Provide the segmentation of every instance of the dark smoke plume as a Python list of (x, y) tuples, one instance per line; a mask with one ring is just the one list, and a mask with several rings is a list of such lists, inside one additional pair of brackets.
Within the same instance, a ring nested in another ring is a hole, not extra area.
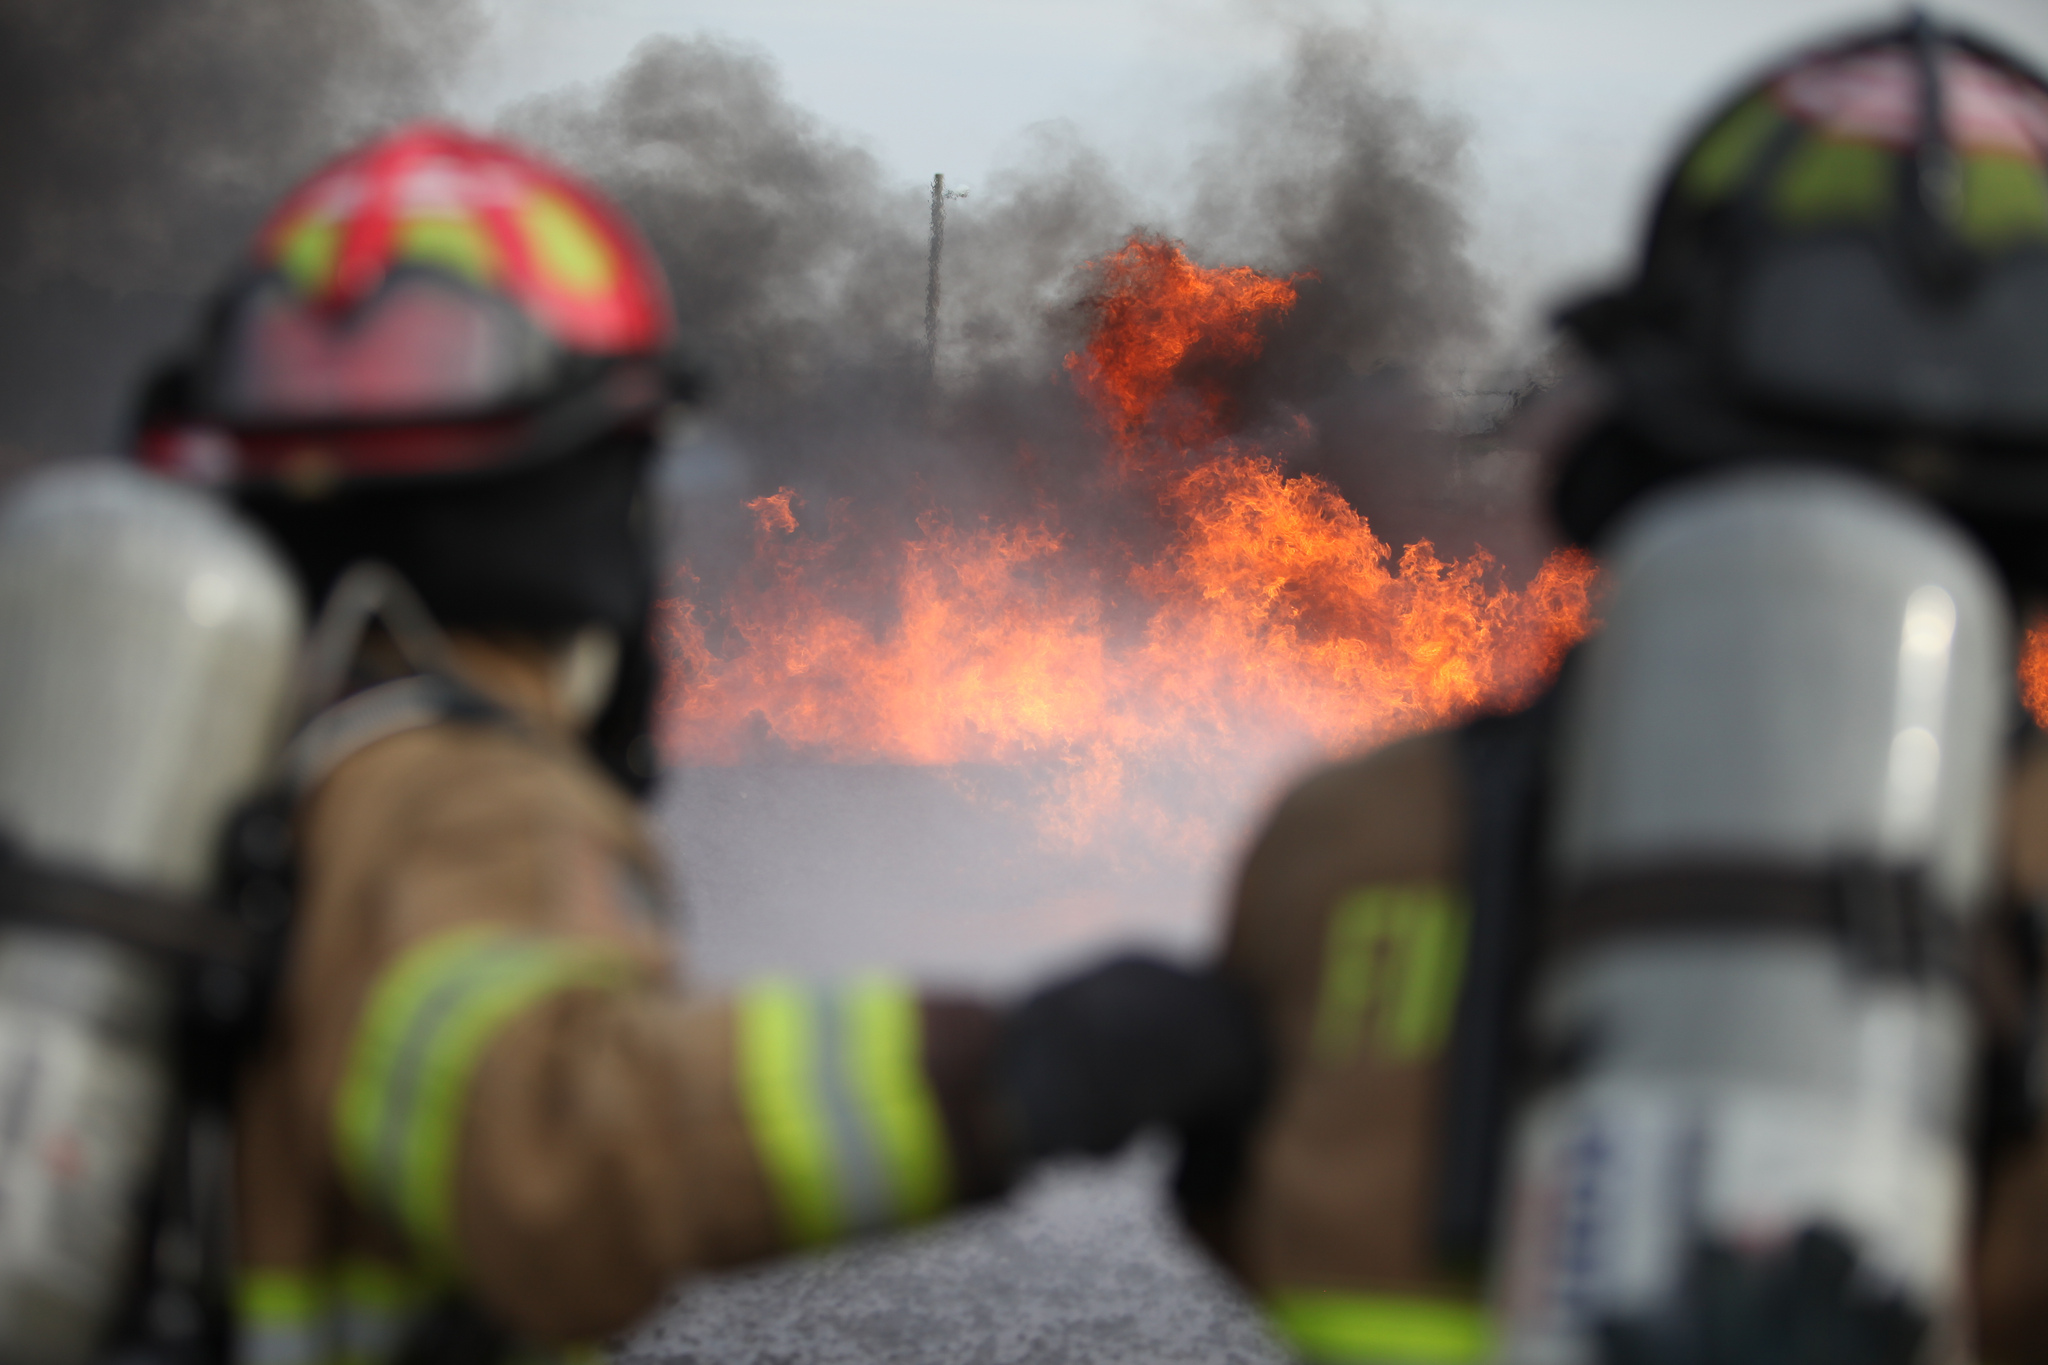
[[(1376, 42), (1344, 31), (1312, 31), (1226, 103), (1180, 208), (1136, 202), (1101, 154), (1058, 125), (1031, 132), (1025, 154), (983, 178), (949, 214), (937, 384), (927, 383), (923, 344), (926, 184), (893, 182), (873, 158), (790, 103), (766, 58), (713, 40), (651, 39), (609, 81), (526, 100), (502, 124), (600, 182), (639, 219), (671, 274), (686, 349), (710, 372), (715, 400), (665, 473), (702, 604), (751, 567), (748, 500), (789, 485), (803, 497), (805, 531), (840, 557), (886, 559), (926, 514), (1009, 523), (1045, 508), (1095, 561), (1110, 629), (1143, 628), (1143, 594), (1117, 598), (1161, 513), (1104, 473), (1105, 440), (1060, 362), (1087, 339), (1094, 277), (1086, 267), (1139, 230), (1183, 239), (1197, 261), (1299, 276), (1300, 299), (1253, 366), (1185, 378), (1232, 393), (1238, 433), (1334, 479), (1394, 546), (1426, 535), (1452, 556), (1483, 540), (1517, 577), (1534, 568), (1542, 538), (1497, 455), (1450, 432), (1444, 378), (1485, 346), (1489, 301), (1465, 254), (1460, 131), (1409, 98)], [(9, 0), (0, 7), (0, 464), (103, 446), (117, 435), (142, 367), (190, 331), (197, 304), (274, 199), (327, 155), (383, 124), (433, 109), (480, 23), (468, 0)], [(811, 955), (814, 967), (865, 956), (972, 963), (1008, 941), (1013, 972), (1049, 942), (1038, 908), (1072, 891), (1155, 908), (1163, 931), (1186, 939), (1210, 871), (1193, 865), (1045, 860), (1027, 824), (977, 824), (941, 776), (809, 768), (780, 779), (787, 808), (750, 805), (748, 770), (692, 772), (672, 788), (668, 816), (701, 901), (700, 960), (715, 974)], [(813, 829), (798, 860), (779, 831)], [(946, 919), (962, 903), (987, 907), (983, 921)], [(923, 944), (941, 922), (958, 953)], [(806, 909), (830, 902), (845, 912), (822, 924)], [(874, 602), (875, 628), (888, 629), (890, 603)]]
[(438, 75), (449, 70), (478, 23), (465, 0), (414, 5), (388, 0), (10, 0), (0, 7), (0, 462), (106, 446), (119, 432), (138, 370), (185, 331), (196, 298), (222, 273), (271, 200), (321, 159), (375, 127), (434, 107)]
[[(1100, 155), (1061, 127), (1034, 130), (1028, 155), (989, 176), (949, 218), (938, 394), (924, 380), (921, 331), (926, 217), (923, 186), (891, 183), (874, 160), (790, 103), (766, 57), (709, 40), (650, 39), (608, 82), (526, 100), (502, 124), (601, 182), (641, 221), (670, 271), (686, 344), (716, 382), (715, 430), (738, 457), (728, 505), (788, 483), (821, 505), (851, 497), (913, 516), (921, 503), (990, 511), (1028, 494), (1062, 495), (1094, 474), (1101, 449), (1059, 363), (1086, 335), (1087, 262), (1141, 227), (1182, 237), (1198, 260), (1300, 275), (1301, 299), (1256, 364), (1225, 377), (1242, 427), (1338, 482), (1390, 538), (1433, 535), (1453, 554), (1470, 542), (1436, 374), (1486, 337), (1486, 297), (1464, 253), (1458, 130), (1405, 97), (1374, 40), (1347, 31), (1302, 32), (1288, 63), (1249, 82), (1228, 104), (1214, 148), (1198, 162), (1185, 213), (1135, 205)], [(428, 110), (482, 22), (466, 0), (401, 5), (398, 0), (14, 0), (0, 17), (0, 460), (100, 446), (117, 436), (138, 372), (190, 328), (194, 305), (277, 195), (326, 155), (377, 127)], [(712, 563), (744, 517), (700, 527), (693, 560)]]
[[(909, 473), (942, 480), (953, 458), (934, 449), (922, 357), (927, 211), (922, 187), (890, 184), (870, 155), (838, 139), (786, 100), (767, 60), (714, 41), (663, 38), (646, 42), (604, 88), (536, 98), (510, 111), (504, 126), (604, 184), (645, 228), (670, 274), (686, 349), (710, 368), (720, 423), (743, 434), (766, 490), (796, 479), (835, 495), (887, 489)], [(1049, 339), (1047, 316), (1071, 305), (1074, 271), (1082, 261), (1114, 246), (1129, 223), (1127, 207), (1097, 156), (1047, 135), (1033, 163), (976, 190), (972, 212), (956, 208), (948, 226), (942, 383), (957, 396), (1029, 390), (1059, 373), (1060, 343)], [(986, 433), (953, 429), (948, 445)]]
[[(686, 455), (684, 545), (715, 653), (743, 642), (718, 634), (725, 585), (756, 573), (747, 500), (789, 486), (801, 494), (806, 554), (829, 554), (847, 584), (888, 580), (858, 572), (864, 556), (889, 561), (922, 513), (1011, 524), (1046, 509), (1098, 572), (1110, 631), (1144, 628), (1143, 594), (1118, 597), (1130, 562), (1145, 562), (1159, 508), (1104, 474), (1106, 443), (1060, 362), (1087, 339), (1095, 277), (1087, 268), (1139, 229), (1181, 238), (1198, 261), (1303, 276), (1297, 309), (1271, 333), (1261, 362), (1230, 374), (1184, 376), (1234, 393), (1239, 431), (1337, 479), (1390, 540), (1432, 536), (1449, 555), (1504, 543), (1502, 500), (1472, 496), (1476, 453), (1447, 431), (1442, 375), (1485, 344), (1488, 299), (1465, 253), (1459, 132), (1404, 96), (1374, 43), (1346, 33), (1303, 33), (1289, 61), (1251, 81), (1227, 107), (1182, 211), (1134, 202), (1101, 156), (1060, 127), (1037, 130), (1027, 156), (978, 182), (948, 217), (937, 395), (925, 385), (922, 318), (927, 215), (924, 184), (893, 184), (871, 158), (790, 104), (765, 59), (712, 41), (651, 40), (606, 84), (532, 99), (508, 114), (505, 127), (600, 181), (641, 221), (671, 274), (687, 346), (713, 373), (717, 400)], [(976, 796), (924, 769), (815, 763), (781, 746), (765, 719), (751, 765), (685, 769), (667, 789), (664, 824), (700, 913), (693, 935), (698, 962), (715, 976), (774, 967), (821, 971), (876, 957), (938, 971), (1013, 978), (1065, 949), (1044, 908), (1086, 894), (1129, 908), (1124, 930), (1183, 945), (1198, 935), (1212, 869), (1120, 847), (1047, 857), (1024, 818), (1026, 777), (990, 771), (964, 777)], [(887, 633), (892, 604), (833, 600)], [(1535, 568), (1533, 548), (1509, 560), (1511, 575)]]
[[(1246, 263), (1300, 278), (1301, 299), (1256, 364), (1226, 377), (1241, 425), (1342, 485), (1388, 535), (1439, 537), (1448, 552), (1463, 553), (1478, 530), (1456, 496), (1456, 442), (1447, 436), (1437, 374), (1487, 339), (1487, 296), (1465, 254), (1460, 131), (1402, 93), (1375, 41), (1350, 31), (1302, 32), (1287, 64), (1248, 83), (1229, 103), (1217, 143), (1196, 167), (1190, 210), (1145, 223), (1101, 156), (1062, 128), (1036, 129), (1029, 157), (991, 177), (949, 216), (938, 405), (925, 388), (921, 333), (926, 214), (923, 186), (890, 184), (872, 159), (787, 102), (767, 59), (711, 40), (650, 39), (607, 84), (532, 99), (510, 112), (504, 126), (600, 181), (633, 211), (669, 267), (687, 344), (717, 378), (717, 427), (744, 452), (747, 495), (794, 485), (819, 506), (843, 496), (906, 515), (930, 500), (969, 510), (1014, 507), (1021, 491), (1064, 491), (1095, 472), (1101, 449), (1059, 363), (1086, 335), (1086, 263), (1143, 227), (1182, 237), (1204, 264)], [(691, 557), (700, 568), (743, 539), (737, 519), (726, 533), (699, 524)]]
[(1318, 29), (1301, 34), (1288, 67), (1239, 89), (1232, 101), (1229, 133), (1204, 159), (1190, 235), (1212, 252), (1281, 273), (1306, 272), (1300, 302), (1268, 344), (1256, 367), (1259, 395), (1267, 404), (1310, 402), (1347, 376), (1423, 366), (1442, 358), (1447, 348), (1484, 340), (1488, 322), (1486, 293), (1465, 253), (1469, 234), (1461, 208), (1463, 137), (1458, 125), (1431, 115), (1396, 83), (1379, 39), (1357, 31)]
[[(1441, 500), (1457, 453), (1441, 392), (1447, 367), (1469, 366), (1488, 338), (1490, 299), (1466, 252), (1469, 233), (1461, 208), (1463, 137), (1458, 124), (1432, 116), (1401, 88), (1381, 39), (1363, 31), (1321, 28), (1301, 33), (1287, 71), (1250, 83), (1234, 96), (1230, 134), (1205, 158), (1189, 236), (1217, 256), (1300, 277), (1298, 304), (1272, 332), (1259, 359), (1233, 378), (1240, 420), (1286, 448), (1296, 466), (1331, 478), (1394, 544), (1450, 530), (1426, 505)], [(1468, 546), (1448, 542), (1441, 548), (1463, 554)]]

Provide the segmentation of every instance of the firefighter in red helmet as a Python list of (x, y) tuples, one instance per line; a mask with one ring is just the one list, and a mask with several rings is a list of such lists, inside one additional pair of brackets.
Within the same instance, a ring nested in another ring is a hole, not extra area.
[[(675, 1276), (928, 1217), (1003, 1188), (1026, 1161), (1061, 1150), (1111, 1148), (1142, 1123), (1200, 1109), (1256, 1069), (1233, 998), (1210, 982), (1154, 964), (1127, 964), (1004, 1014), (875, 977), (816, 987), (774, 979), (716, 998), (681, 991), (662, 914), (662, 873), (629, 793), (651, 779), (649, 616), (653, 578), (645, 479), (663, 412), (678, 396), (670, 304), (652, 253), (615, 209), (562, 171), (499, 142), (425, 125), (400, 131), (338, 159), (286, 198), (206, 317), (197, 346), (148, 391), (137, 445), (146, 466), (217, 488), (285, 549), (318, 616), (307, 651), (308, 720), (287, 754), (296, 922), (272, 1009), (236, 1088), (236, 1335), (249, 1365), (505, 1359), (516, 1343), (568, 1347), (613, 1333), (651, 1306)], [(1108, 1118), (1072, 1096), (1101, 1057), (1161, 1053), (1208, 1027), (1243, 1061), (1168, 1075)], [(1130, 1026), (1092, 1006), (1105, 980), (1156, 1005)]]

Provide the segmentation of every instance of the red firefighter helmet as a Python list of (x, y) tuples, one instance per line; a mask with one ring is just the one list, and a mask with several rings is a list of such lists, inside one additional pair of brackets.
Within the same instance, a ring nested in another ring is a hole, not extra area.
[(621, 427), (650, 420), (674, 393), (673, 318), (661, 271), (643, 240), (618, 211), (573, 177), (519, 148), (443, 126), (421, 123), (396, 131), (333, 161), (289, 195), (259, 232), (245, 261), (216, 301), (196, 352), (154, 385), (142, 415), (139, 456), (151, 467), (188, 479), (245, 486), (279, 485), (310, 494), (347, 484), (430, 478), (514, 467), (570, 453)]

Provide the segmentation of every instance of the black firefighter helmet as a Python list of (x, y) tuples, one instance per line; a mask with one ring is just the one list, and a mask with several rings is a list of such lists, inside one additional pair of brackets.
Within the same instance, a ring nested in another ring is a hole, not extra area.
[(1904, 24), (1803, 53), (1779, 65), (1723, 106), (1682, 152), (1660, 195), (1638, 275), (1623, 287), (1570, 308), (1562, 320), (1612, 382), (1612, 406), (1563, 463), (1555, 507), (1564, 530), (1581, 543), (1596, 539), (1615, 512), (1644, 490), (1691, 473), (1747, 461), (1809, 460), (1862, 466), (1939, 502), (1978, 533), (2016, 583), (2048, 587), (2048, 82), (2019, 59), (1990, 42), (1916, 15)]

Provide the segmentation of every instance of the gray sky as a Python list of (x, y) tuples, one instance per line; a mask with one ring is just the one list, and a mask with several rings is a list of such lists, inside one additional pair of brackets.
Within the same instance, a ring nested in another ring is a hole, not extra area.
[[(1901, 7), (1834, 0), (1396, 0), (1299, 4), (1284, 0), (841, 0), (486, 0), (494, 31), (470, 72), (462, 103), (479, 116), (524, 93), (607, 76), (642, 38), (659, 33), (720, 35), (770, 54), (794, 99), (836, 134), (866, 147), (908, 185), (943, 170), (953, 186), (985, 184), (1020, 154), (1027, 129), (1061, 121), (1107, 155), (1140, 194), (1169, 214), (1187, 161), (1230, 88), (1278, 58), (1294, 29), (1311, 16), (1377, 27), (1403, 80), (1432, 107), (1470, 129), (1466, 188), (1481, 264), (1498, 283), (1509, 332), (1523, 332), (1562, 289), (1619, 267), (1656, 167), (1692, 118), (1761, 58), (1837, 26), (1900, 14)], [(2048, 63), (2048, 4), (2041, 0), (1950, 0), (1940, 12), (1977, 23)]]

